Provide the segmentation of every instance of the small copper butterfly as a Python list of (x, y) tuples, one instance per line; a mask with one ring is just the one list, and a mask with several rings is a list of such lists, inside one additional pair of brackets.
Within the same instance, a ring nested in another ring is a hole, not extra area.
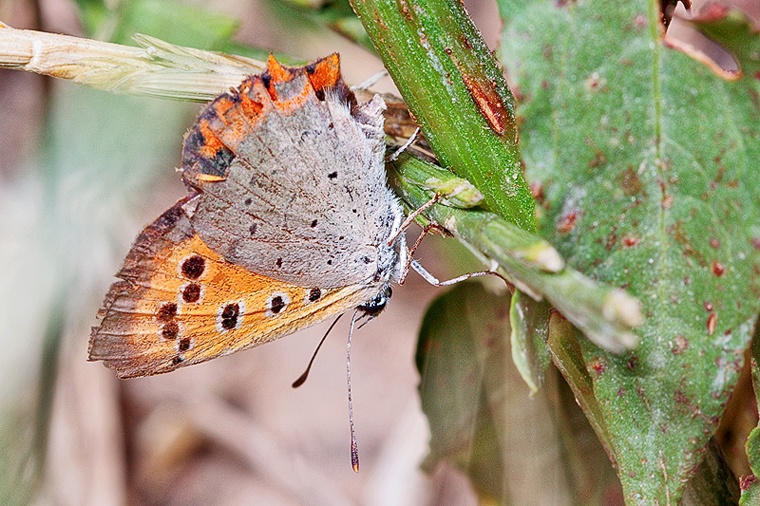
[(384, 166), (383, 99), (377, 96), (360, 105), (342, 79), (337, 53), (303, 67), (287, 68), (270, 56), (267, 72), (245, 79), (238, 88), (219, 96), (204, 109), (185, 137), (180, 174), (190, 193), (143, 230), (133, 245), (106, 296), (90, 338), (89, 360), (101, 360), (122, 378), (159, 374), (265, 343), (355, 308), (372, 317), (385, 306), (391, 294), (390, 283), (402, 280), (409, 256), (402, 226), (404, 215), (399, 200), (388, 186)]

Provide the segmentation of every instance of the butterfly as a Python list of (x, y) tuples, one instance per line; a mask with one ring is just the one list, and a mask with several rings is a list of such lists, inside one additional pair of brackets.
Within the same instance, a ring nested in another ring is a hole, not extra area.
[(338, 53), (301, 67), (285, 67), (270, 56), (266, 72), (247, 78), (235, 89), (220, 95), (205, 108), (185, 136), (180, 173), (189, 193), (144, 229), (135, 241), (106, 296), (89, 341), (89, 360), (101, 361), (123, 379), (164, 373), (271, 341), (350, 310), (372, 317), (383, 309), (391, 296), (391, 282), (399, 282), (408, 268), (409, 253), (403, 232), (404, 214), (400, 202), (388, 186), (384, 166), (383, 100), (379, 95), (360, 105), (342, 78)]

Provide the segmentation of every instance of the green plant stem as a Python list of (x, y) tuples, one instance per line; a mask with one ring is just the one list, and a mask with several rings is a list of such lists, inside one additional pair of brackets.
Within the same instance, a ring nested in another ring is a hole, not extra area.
[(517, 131), (514, 119), (514, 100), (495, 60), (461, 3), (447, 0), (352, 0), (352, 6), (361, 19), (373, 44), (442, 165), (471, 182), (482, 192), (488, 209), (526, 230), (534, 230), (535, 203), (524, 180), (517, 143)]
[[(425, 211), (424, 216), (454, 235), (485, 262), (495, 261), (517, 287), (536, 298), (544, 297), (596, 344), (616, 353), (621, 353), (636, 345), (638, 339), (629, 329), (640, 323), (638, 303), (619, 289), (597, 283), (578, 272), (566, 267), (556, 251), (549, 243), (488, 211), (473, 209), (464, 210), (438, 204)], [(427, 174), (434, 169), (433, 165), (408, 155), (404, 155), (391, 165), (395, 172), (398, 187), (404, 199), (413, 210), (419, 208), (431, 199), (431, 193), (414, 184), (421, 172)], [(439, 169), (441, 179), (445, 178), (446, 170)]]

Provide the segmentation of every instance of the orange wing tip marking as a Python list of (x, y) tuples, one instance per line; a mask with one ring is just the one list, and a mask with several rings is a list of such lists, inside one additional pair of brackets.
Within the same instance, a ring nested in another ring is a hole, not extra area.
[(197, 181), (202, 182), (218, 182), (223, 181), (227, 178), (225, 177), (216, 175), (206, 174), (198, 174), (195, 178)]
[(226, 123), (226, 115), (229, 110), (234, 107), (234, 103), (231, 99), (224, 95), (220, 95), (212, 104), (216, 113), (217, 117)]
[(306, 66), (307, 75), (312, 86), (317, 92), (338, 85), (341, 80), (340, 61), (340, 57), (338, 53), (337, 52)]
[(213, 158), (224, 146), (220, 140), (213, 131), (208, 121), (204, 119), (199, 121), (198, 126), (205, 142), (205, 144), (198, 149), (202, 155), (209, 158)]
[(240, 93), (240, 105), (244, 115), (251, 119), (257, 118), (263, 109), (263, 104), (254, 100), (246, 93)]
[(268, 72), (271, 78), (273, 84), (290, 81), (296, 73), (293, 69), (286, 67), (279, 63), (271, 53), (268, 59)]

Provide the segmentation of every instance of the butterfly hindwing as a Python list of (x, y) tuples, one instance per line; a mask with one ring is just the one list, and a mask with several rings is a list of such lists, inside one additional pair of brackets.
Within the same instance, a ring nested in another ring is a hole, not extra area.
[(182, 208), (188, 199), (183, 199), (140, 233), (117, 276), (122, 279), (111, 286), (99, 315), (100, 325), (93, 329), (90, 341), (89, 360), (102, 360), (121, 377), (136, 377), (166, 372), (270, 341), (360, 305), (367, 300), (366, 288), (355, 286), (329, 289), (313, 286), (303, 287), (275, 280), (226, 261), (207, 246), (194, 231)]
[(221, 95), (205, 108), (185, 138), (181, 170), (185, 182), (199, 191), (188, 214), (195, 230), (208, 245), (226, 259), (255, 272), (300, 285), (335, 287), (371, 282), (383, 265), (383, 254), (393, 226), (404, 219), (398, 200), (387, 185), (384, 163), (383, 101), (379, 96), (360, 106), (340, 76), (337, 54), (302, 68), (285, 68), (271, 58), (265, 75), (248, 77), (237, 89)]

